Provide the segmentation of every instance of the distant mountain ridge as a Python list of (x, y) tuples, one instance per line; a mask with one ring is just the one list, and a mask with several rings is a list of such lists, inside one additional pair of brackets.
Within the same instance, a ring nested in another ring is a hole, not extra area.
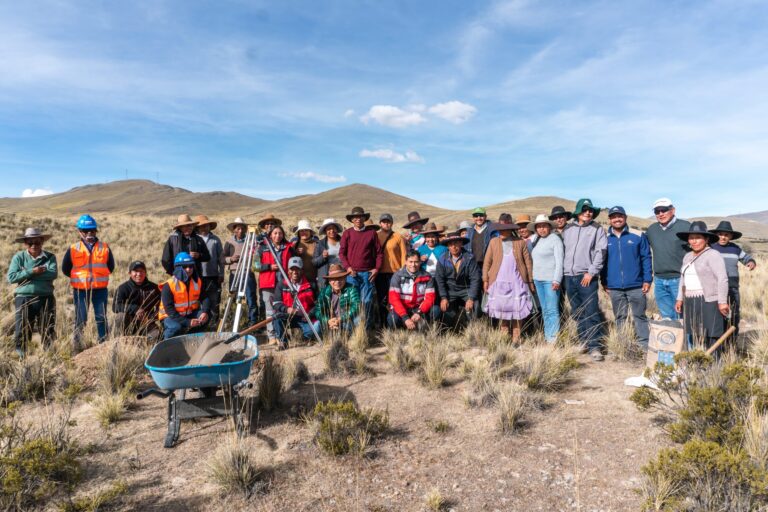
[[(36, 215), (61, 215), (74, 216), (81, 213), (145, 215), (174, 217), (182, 213), (203, 214), (217, 218), (220, 224), (226, 219), (241, 216), (252, 222), (271, 212), (290, 224), (301, 218), (307, 218), (317, 225), (324, 219), (331, 216), (345, 224), (345, 217), (354, 206), (362, 206), (371, 213), (373, 222), (378, 221), (378, 216), (384, 212), (393, 214), (397, 228), (406, 222), (407, 213), (414, 210), (451, 230), (461, 221), (471, 219), (470, 210), (450, 210), (431, 205), (379, 188), (363, 184), (351, 184), (315, 194), (308, 194), (271, 201), (229, 191), (195, 192), (146, 180), (123, 180), (100, 184), (80, 186), (64, 192), (35, 198), (0, 198), (0, 212)], [(573, 200), (552, 196), (538, 196), (485, 206), (490, 220), (496, 220), (500, 213), (535, 215), (544, 212), (549, 212), (554, 205), (561, 205), (570, 210), (576, 205)], [(724, 217), (751, 239), (768, 240), (768, 223), (759, 222), (760, 217), (768, 219), (768, 211)], [(629, 226), (644, 229), (651, 223), (653, 219), (628, 216)], [(712, 229), (721, 218), (703, 217)], [(596, 220), (607, 226), (607, 218), (604, 210)]]

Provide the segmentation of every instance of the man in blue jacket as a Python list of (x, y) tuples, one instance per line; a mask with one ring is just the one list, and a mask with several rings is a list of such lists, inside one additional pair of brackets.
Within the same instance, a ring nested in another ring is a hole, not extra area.
[(646, 297), (652, 283), (652, 262), (649, 242), (645, 234), (638, 235), (630, 232), (626, 222), (626, 212), (622, 206), (613, 206), (608, 213), (611, 226), (607, 236), (607, 252), (606, 263), (601, 272), (602, 287), (609, 293), (617, 326), (620, 330), (627, 320), (630, 308), (633, 317), (636, 339), (645, 351), (648, 345), (649, 330), (646, 312), (647, 301)]

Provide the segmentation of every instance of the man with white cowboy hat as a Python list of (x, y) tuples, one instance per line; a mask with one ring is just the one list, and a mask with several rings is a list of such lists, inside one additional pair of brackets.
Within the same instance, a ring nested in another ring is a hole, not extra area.
[[(227, 223), (227, 230), (232, 234), (225, 242), (223, 248), (223, 259), (230, 271), (228, 285), (229, 290), (232, 291), (233, 282), (240, 262), (245, 256), (243, 253), (246, 235), (248, 231), (248, 224), (240, 217), (236, 217), (233, 222)], [(257, 295), (257, 283), (253, 271), (249, 268), (246, 283), (245, 296), (248, 307), (248, 325), (253, 325), (258, 322), (259, 310)]]
[(556, 233), (556, 224), (544, 214), (539, 214), (528, 226), (528, 230), (535, 234), (532, 238), (530, 254), (533, 264), (533, 280), (540, 307), (544, 330), (545, 340), (550, 343), (555, 343), (560, 327), (560, 312), (562, 291), (564, 247), (562, 239)]
[(286, 338), (286, 331), (291, 328), (301, 328), (304, 340), (315, 339), (312, 327), (295, 303), (296, 298), (314, 325), (316, 331), (319, 330), (319, 324), (312, 319), (317, 295), (317, 289), (315, 283), (307, 279), (303, 271), (303, 261), (301, 257), (295, 256), (289, 259), (287, 271), (290, 283), (280, 276), (276, 285), (272, 305), (274, 321), (275, 335), (278, 340), (278, 350), (288, 349), (288, 342)]
[(296, 237), (291, 240), (294, 244), (294, 251), (297, 256), (300, 257), (303, 263), (303, 275), (312, 283), (316, 283), (317, 271), (313, 263), (314, 253), (319, 241), (313, 228), (309, 220), (305, 219), (300, 219), (294, 232)]
[(328, 271), (328, 266), (332, 264), (340, 264), (341, 262), (338, 256), (340, 248), (340, 241), (343, 228), (334, 218), (327, 218), (323, 222), (318, 231), (323, 237), (316, 246), (313, 258), (313, 265), (316, 269), (317, 275), (318, 287), (321, 291), (325, 284), (325, 276)]
[(224, 281), (224, 272), (223, 247), (220, 238), (212, 232), (217, 226), (217, 222), (210, 220), (206, 215), (197, 215), (194, 220), (197, 224), (195, 230), (197, 235), (203, 240), (210, 255), (210, 260), (206, 262), (201, 263), (201, 277), (203, 285), (203, 294), (208, 297), (210, 304), (210, 326), (217, 326), (219, 317), (222, 285)]
[(425, 224), (429, 221), (429, 217), (422, 218), (417, 211), (413, 211), (407, 214), (408, 222), (402, 226), (402, 228), (408, 230), (409, 234), (406, 238), (412, 248), (417, 250), (425, 241), (424, 237), (420, 234)]
[(15, 323), (14, 339), (17, 354), (23, 358), (32, 333), (32, 328), (36, 323), (42, 340), (43, 347), (48, 348), (55, 337), (55, 314), (54, 281), (58, 273), (56, 258), (54, 254), (43, 250), (43, 244), (52, 236), (43, 233), (35, 227), (26, 228), (24, 235), (15, 239), (15, 243), (23, 243), (27, 249), (17, 252), (11, 259), (7, 275), (8, 283), (18, 285), (14, 291)]
[(175, 258), (179, 253), (184, 252), (190, 255), (195, 261), (196, 270), (198, 276), (202, 275), (202, 263), (210, 261), (211, 257), (205, 242), (200, 236), (195, 233), (195, 227), (199, 224), (187, 214), (178, 215), (177, 221), (164, 247), (161, 259), (161, 264), (168, 275), (173, 275), (174, 271), (174, 262)]
[(353, 228), (345, 230), (341, 237), (339, 257), (342, 263), (349, 273), (346, 281), (358, 288), (365, 313), (366, 329), (372, 329), (374, 320), (374, 313), (373, 308), (375, 296), (375, 279), (384, 258), (376, 230), (365, 228), (365, 221), (369, 220), (370, 214), (361, 207), (355, 206), (346, 218), (353, 224)]
[(73, 290), (73, 298), (75, 309), (75, 325), (72, 342), (75, 352), (81, 349), (80, 342), (82, 331), (87, 322), (89, 303), (93, 306), (98, 335), (98, 339), (101, 344), (106, 338), (108, 333), (107, 310), (109, 278), (115, 267), (115, 261), (110, 247), (97, 237), (98, 227), (96, 220), (91, 216), (86, 214), (79, 217), (76, 226), (80, 240), (72, 244), (63, 256), (61, 265), (62, 273), (70, 278), (70, 284)]
[(393, 216), (389, 213), (382, 213), (379, 218), (379, 227), (378, 236), (382, 251), (383, 256), (382, 265), (375, 281), (379, 307), (379, 317), (383, 325), (388, 313), (389, 291), (393, 274), (405, 265), (406, 254), (408, 250), (408, 245), (404, 237), (392, 229), (394, 221)]
[(649, 335), (649, 326), (646, 314), (647, 297), (653, 278), (650, 246), (645, 234), (631, 233), (626, 222), (627, 216), (623, 206), (614, 206), (607, 211), (611, 226), (608, 231), (606, 261), (601, 274), (602, 286), (610, 297), (617, 327), (620, 331), (627, 321), (631, 310), (636, 338), (643, 351), (647, 351)]

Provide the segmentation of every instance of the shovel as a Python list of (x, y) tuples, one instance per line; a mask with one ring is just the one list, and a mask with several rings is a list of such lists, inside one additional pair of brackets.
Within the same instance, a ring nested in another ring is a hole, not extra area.
[(272, 321), (272, 317), (267, 317), (266, 319), (251, 326), (238, 333), (236, 333), (224, 340), (218, 339), (207, 339), (202, 342), (191, 357), (187, 365), (191, 366), (199, 364), (200, 362), (207, 353), (219, 344), (229, 344), (237, 340), (243, 336), (263, 327)]

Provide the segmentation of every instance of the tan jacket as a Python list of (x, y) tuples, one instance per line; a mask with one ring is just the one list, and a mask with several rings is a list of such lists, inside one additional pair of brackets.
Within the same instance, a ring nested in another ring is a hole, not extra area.
[(394, 273), (404, 266), (407, 252), (407, 246), (404, 237), (397, 232), (393, 232), (388, 241), (386, 236), (383, 232), (379, 231), (378, 236), (383, 252), (383, 259), (381, 268), (378, 270), (382, 273)]
[[(489, 286), (496, 280), (503, 258), (502, 241), (500, 237), (496, 237), (490, 241), (484, 257), (482, 272), (483, 279), (483, 283)], [(513, 248), (512, 252), (516, 261), (517, 270), (524, 282), (529, 284), (532, 283), (533, 267), (531, 258), (527, 248), (527, 243), (523, 240), (517, 239), (513, 241)]]

